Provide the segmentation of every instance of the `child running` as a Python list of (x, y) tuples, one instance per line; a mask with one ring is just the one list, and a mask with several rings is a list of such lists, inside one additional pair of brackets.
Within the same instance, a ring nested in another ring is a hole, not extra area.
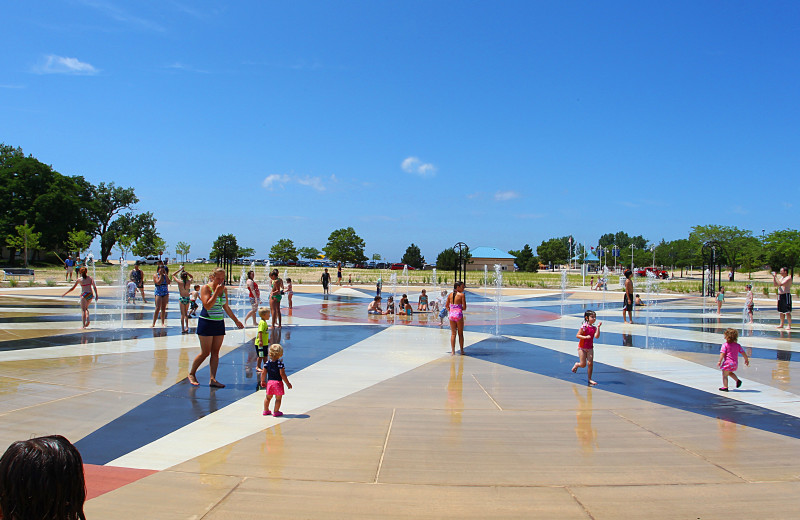
[[(256, 371), (262, 374), (262, 366), (266, 357), (266, 350), (269, 344), (269, 329), (268, 322), (270, 315), (270, 308), (263, 306), (258, 308), (258, 313), (261, 319), (258, 325), (258, 331), (254, 342), (257, 358), (258, 358)], [(264, 388), (264, 378), (263, 375), (260, 379), (260, 387)]]
[(717, 314), (720, 315), (721, 313), (722, 304), (723, 304), (725, 297), (725, 290), (723, 286), (720, 286), (720, 289), (718, 294), (716, 298), (718, 310), (717, 309)]
[(596, 312), (587, 309), (584, 314), (584, 322), (576, 335), (579, 340), (578, 350), (579, 354), (579, 362), (576, 362), (572, 368), (572, 373), (577, 373), (578, 368), (587, 367), (588, 385), (593, 386), (598, 384), (592, 380), (593, 366), (593, 340), (599, 336), (602, 322), (598, 322), (596, 326), (594, 324), (596, 320)]
[[(285, 392), (284, 387), (284, 382), (287, 388), (292, 389), (292, 385), (289, 381), (285, 373), (284, 365), (282, 360), (283, 352), (283, 347), (279, 344), (272, 344), (269, 348), (269, 360), (266, 364), (262, 373), (262, 383), (266, 377), (266, 396), (264, 402), (263, 416), (273, 415), (280, 418), (283, 414), (280, 410), (283, 396)], [(269, 408), (270, 402), (274, 395), (276, 400), (273, 413)]]
[(749, 323), (752, 324), (754, 323), (753, 313), (754, 311), (754, 298), (752, 290), (752, 285), (747, 283), (746, 287), (747, 291), (746, 296), (746, 312), (749, 319)]
[(741, 345), (737, 343), (738, 337), (738, 330), (729, 327), (724, 333), (726, 343), (723, 344), (720, 351), (720, 357), (718, 362), (718, 366), (722, 371), (723, 386), (718, 389), (721, 391), (728, 391), (728, 376), (732, 377), (736, 382), (736, 388), (741, 387), (742, 382), (734, 372), (738, 369), (738, 356), (740, 352), (745, 360), (745, 365), (749, 366), (749, 358)]
[(190, 293), (190, 312), (189, 316), (196, 316), (196, 312), (198, 308), (197, 299), (199, 295), (200, 285), (194, 285), (193, 289)]

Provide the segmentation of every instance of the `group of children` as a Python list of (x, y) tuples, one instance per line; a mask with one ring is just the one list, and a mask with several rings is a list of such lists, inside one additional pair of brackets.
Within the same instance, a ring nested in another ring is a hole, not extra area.
[[(576, 374), (579, 368), (587, 368), (588, 386), (594, 386), (598, 384), (592, 379), (594, 354), (593, 347), (593, 340), (599, 337), (602, 322), (596, 322), (596, 313), (590, 309), (584, 312), (584, 321), (577, 333), (579, 361), (572, 366), (572, 372)], [(743, 347), (738, 342), (738, 330), (729, 327), (724, 333), (725, 343), (721, 345), (720, 355), (717, 365), (722, 371), (723, 386), (719, 390), (729, 392), (728, 383), (729, 376), (736, 382), (736, 388), (742, 387), (742, 380), (734, 373), (738, 368), (738, 358), (741, 353), (745, 361), (745, 365), (749, 366), (749, 358)], [(751, 288), (748, 284), (748, 292)], [(752, 309), (750, 311), (752, 317)]]

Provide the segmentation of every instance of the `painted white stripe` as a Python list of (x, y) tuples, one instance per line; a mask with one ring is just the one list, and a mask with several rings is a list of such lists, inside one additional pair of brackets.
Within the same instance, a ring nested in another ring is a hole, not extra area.
[[(740, 362), (737, 374), (746, 380), (744, 388), (751, 392), (740, 392), (732, 391), (724, 394), (715, 390), (721, 382), (720, 371), (715, 367), (708, 367), (673, 356), (664, 351), (635, 349), (604, 344), (595, 341), (595, 361), (601, 363), (706, 392), (723, 394), (726, 398), (758, 406), (796, 417), (800, 417), (800, 396), (747, 379), (747, 370), (754, 370)], [(560, 352), (577, 356), (577, 340), (571, 341), (509, 336), (514, 339)], [(575, 380), (586, 377), (583, 369)], [(602, 380), (598, 387), (602, 390)]]
[[(422, 327), (393, 326), (290, 376), (294, 389), (288, 391), (282, 411), (291, 414), (305, 413), (445, 356), (449, 356), (449, 331)], [(145, 469), (163, 470), (254, 434), (280, 423), (288, 419), (262, 416), (264, 392), (257, 392), (188, 425), (160, 439), (108, 463), (107, 465)], [(465, 345), (471, 345), (489, 336), (483, 334), (466, 332)]]

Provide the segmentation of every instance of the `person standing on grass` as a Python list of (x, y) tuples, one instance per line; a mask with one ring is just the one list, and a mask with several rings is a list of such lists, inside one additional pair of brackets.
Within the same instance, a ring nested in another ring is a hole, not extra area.
[(199, 386), (196, 376), (196, 372), (205, 359), (209, 357), (210, 379), (209, 386), (213, 388), (224, 388), (225, 385), (217, 381), (216, 376), (219, 360), (219, 354), (225, 335), (225, 328), (224, 317), (226, 313), (240, 330), (245, 327), (234, 314), (228, 303), (228, 293), (225, 285), (225, 269), (220, 267), (215, 269), (212, 273), (210, 282), (202, 287), (200, 291), (200, 298), (203, 307), (199, 316), (196, 332), (200, 341), (201, 353), (195, 358), (188, 376), (189, 383), (194, 386)]
[(65, 271), (65, 281), (72, 281), (73, 277), (73, 267), (75, 263), (71, 256), (67, 256), (66, 260), (64, 261)]
[(791, 296), (792, 278), (788, 274), (788, 268), (782, 267), (779, 275), (774, 272), (772, 273), (774, 285), (778, 288), (778, 310), (780, 317), (780, 322), (779, 329), (783, 329), (786, 318), (787, 329), (791, 329), (791, 321), (792, 301)]
[(630, 318), (630, 323), (633, 324), (634, 289), (634, 285), (632, 279), (632, 270), (625, 270), (624, 275), (626, 279), (624, 286), (623, 314), (623, 322), (627, 323), (626, 312)]

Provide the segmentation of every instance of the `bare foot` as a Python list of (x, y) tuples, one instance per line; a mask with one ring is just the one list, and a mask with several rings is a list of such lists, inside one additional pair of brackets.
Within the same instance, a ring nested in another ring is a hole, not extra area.
[(192, 386), (199, 386), (199, 383), (196, 378), (195, 375), (191, 374), (189, 374), (187, 378)]
[(225, 388), (225, 385), (215, 380), (211, 380), (213, 381), (210, 381), (209, 386), (213, 388)]
[(572, 369), (571, 369), (573, 373), (577, 373), (578, 367), (578, 365), (574, 365)]
[(597, 384), (598, 383), (592, 380), (589, 380), (588, 382), (589, 386), (596, 386)]
[(465, 352), (463, 348), (461, 348), (460, 351), (460, 353), (462, 356), (465, 355)]

